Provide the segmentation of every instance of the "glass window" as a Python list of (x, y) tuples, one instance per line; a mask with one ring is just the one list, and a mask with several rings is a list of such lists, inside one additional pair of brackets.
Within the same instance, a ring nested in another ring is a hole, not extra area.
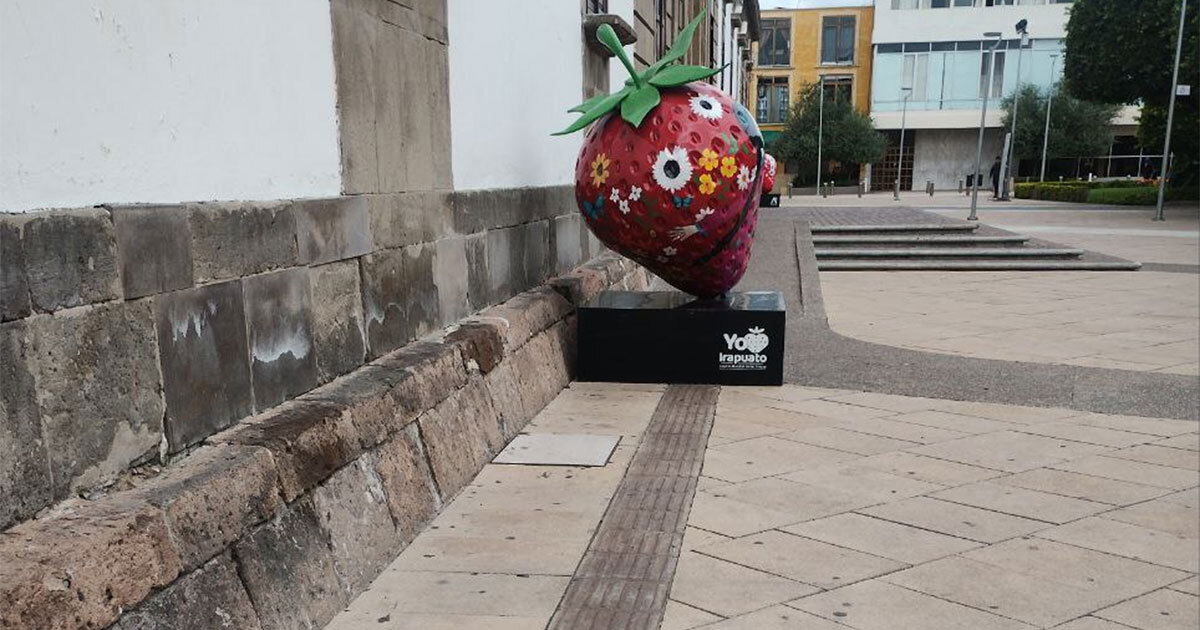
[(825, 16), (822, 21), (821, 64), (841, 64), (854, 63), (854, 46), (855, 16)]
[(877, 53), (898, 53), (903, 51), (903, 44), (878, 44), (877, 47)]
[(919, 8), (919, 0), (892, 0), (891, 5), (891, 9), (896, 10), (915, 9)]
[(954, 7), (969, 7), (974, 6), (974, 0), (954, 0)]
[(959, 51), (970, 50), (980, 50), (982, 47), (982, 42), (977, 40), (975, 41), (961, 41), (957, 42), (957, 48)]
[(911, 88), (912, 92), (910, 98), (913, 102), (926, 100), (928, 68), (928, 54), (905, 54), (901, 88)]
[(824, 95), (825, 101), (844, 102), (851, 102), (853, 91), (853, 79), (849, 76), (825, 76), (823, 81)]
[(790, 64), (790, 44), (791, 26), (790, 19), (763, 19), (761, 23), (758, 62), (759, 66), (778, 66)]
[(930, 50), (931, 44), (927, 42), (922, 42), (920, 43), (908, 43), (904, 44), (904, 52), (927, 52)]
[[(1001, 50), (994, 53), (984, 52), (981, 58), (979, 85), (979, 98), (998, 98), (1002, 95), (1003, 75), (1006, 54)], [(993, 56), (995, 60), (991, 75), (992, 81), (989, 91), (987, 83), (989, 66)]]
[(788, 79), (784, 77), (760, 77), (757, 82), (756, 99), (756, 118), (759, 123), (780, 123), (786, 120), (789, 103)]
[(940, 8), (949, 8), (950, 4), (950, 0), (931, 0), (930, 7), (935, 9)]
[(941, 51), (955, 51), (955, 42), (935, 42), (931, 44), (931, 50), (936, 52)]

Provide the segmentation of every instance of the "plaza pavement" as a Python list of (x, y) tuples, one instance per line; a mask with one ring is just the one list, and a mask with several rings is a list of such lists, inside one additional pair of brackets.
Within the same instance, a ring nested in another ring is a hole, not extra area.
[[(1197, 423), (1189, 421), (1102, 415), (1065, 409), (1031, 408), (788, 386), (780, 388), (722, 388), (696, 494), (690, 513), (661, 628), (862, 630), (1063, 628), (1068, 630), (1193, 629), (1198, 623), (1197, 571), (1200, 529), (1197, 519)], [(526, 431), (619, 435), (622, 441), (608, 466), (591, 468), (490, 465), (332, 625), (332, 629), (544, 628), (554, 614), (662, 394), (663, 387), (575, 383), (537, 417)]]
[[(679, 563), (659, 590), (665, 629), (929, 630), (956, 629), (1175, 630), (1200, 626), (1200, 448), (1197, 421), (971, 401), (955, 389), (955, 400), (787, 385), (780, 388), (721, 387), (686, 527), (670, 548)], [(935, 354), (1093, 367), (1185, 378), (1196, 373), (1197, 323), (1194, 218), (1154, 225), (1127, 209), (1077, 208), (1049, 213), (1040, 206), (1027, 204), (981, 215), (988, 223), (1016, 231), (1032, 225), (1039, 237), (1171, 267), (1131, 273), (820, 273), (829, 324), (842, 335)], [(335, 629), (547, 628), (579, 568), (665, 391), (663, 386), (573, 383), (525, 431), (617, 435), (622, 439), (608, 465), (596, 468), (489, 465), (357, 600), (328, 627)], [(957, 216), (954, 200), (936, 211)]]

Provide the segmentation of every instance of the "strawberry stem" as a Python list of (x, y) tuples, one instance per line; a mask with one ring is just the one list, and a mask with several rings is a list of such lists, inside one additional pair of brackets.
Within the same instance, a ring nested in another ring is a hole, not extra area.
[(636, 88), (641, 88), (643, 84), (643, 79), (639, 76), (625, 52), (615, 31), (609, 24), (602, 24), (597, 31), (597, 39), (617, 57), (626, 68), (631, 76)]

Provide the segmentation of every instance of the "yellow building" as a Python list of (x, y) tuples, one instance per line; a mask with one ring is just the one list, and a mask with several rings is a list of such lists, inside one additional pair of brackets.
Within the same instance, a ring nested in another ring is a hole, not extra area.
[[(863, 0), (856, 6), (844, 6), (853, 3), (842, 0), (790, 0), (776, 5), (792, 5), (800, 8), (761, 10), (760, 41), (751, 48), (755, 65), (749, 78), (751, 108), (768, 144), (783, 128), (789, 108), (802, 85), (824, 80), (826, 99), (849, 99), (860, 112), (869, 113), (872, 57), (871, 42), (874, 12), (872, 0)], [(785, 189), (791, 175), (776, 177), (776, 192)]]

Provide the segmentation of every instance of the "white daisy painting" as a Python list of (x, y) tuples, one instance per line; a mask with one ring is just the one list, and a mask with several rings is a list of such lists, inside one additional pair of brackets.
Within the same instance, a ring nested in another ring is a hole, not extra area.
[(688, 157), (687, 152), (684, 148), (676, 146), (669, 149), (663, 149), (657, 155), (652, 168), (652, 174), (656, 183), (665, 190), (675, 192), (687, 185), (691, 178), (693, 170)]
[(689, 102), (692, 111), (700, 117), (711, 120), (717, 120), (721, 118), (724, 113), (722, 105), (717, 99), (705, 95), (697, 94), (691, 98)]

